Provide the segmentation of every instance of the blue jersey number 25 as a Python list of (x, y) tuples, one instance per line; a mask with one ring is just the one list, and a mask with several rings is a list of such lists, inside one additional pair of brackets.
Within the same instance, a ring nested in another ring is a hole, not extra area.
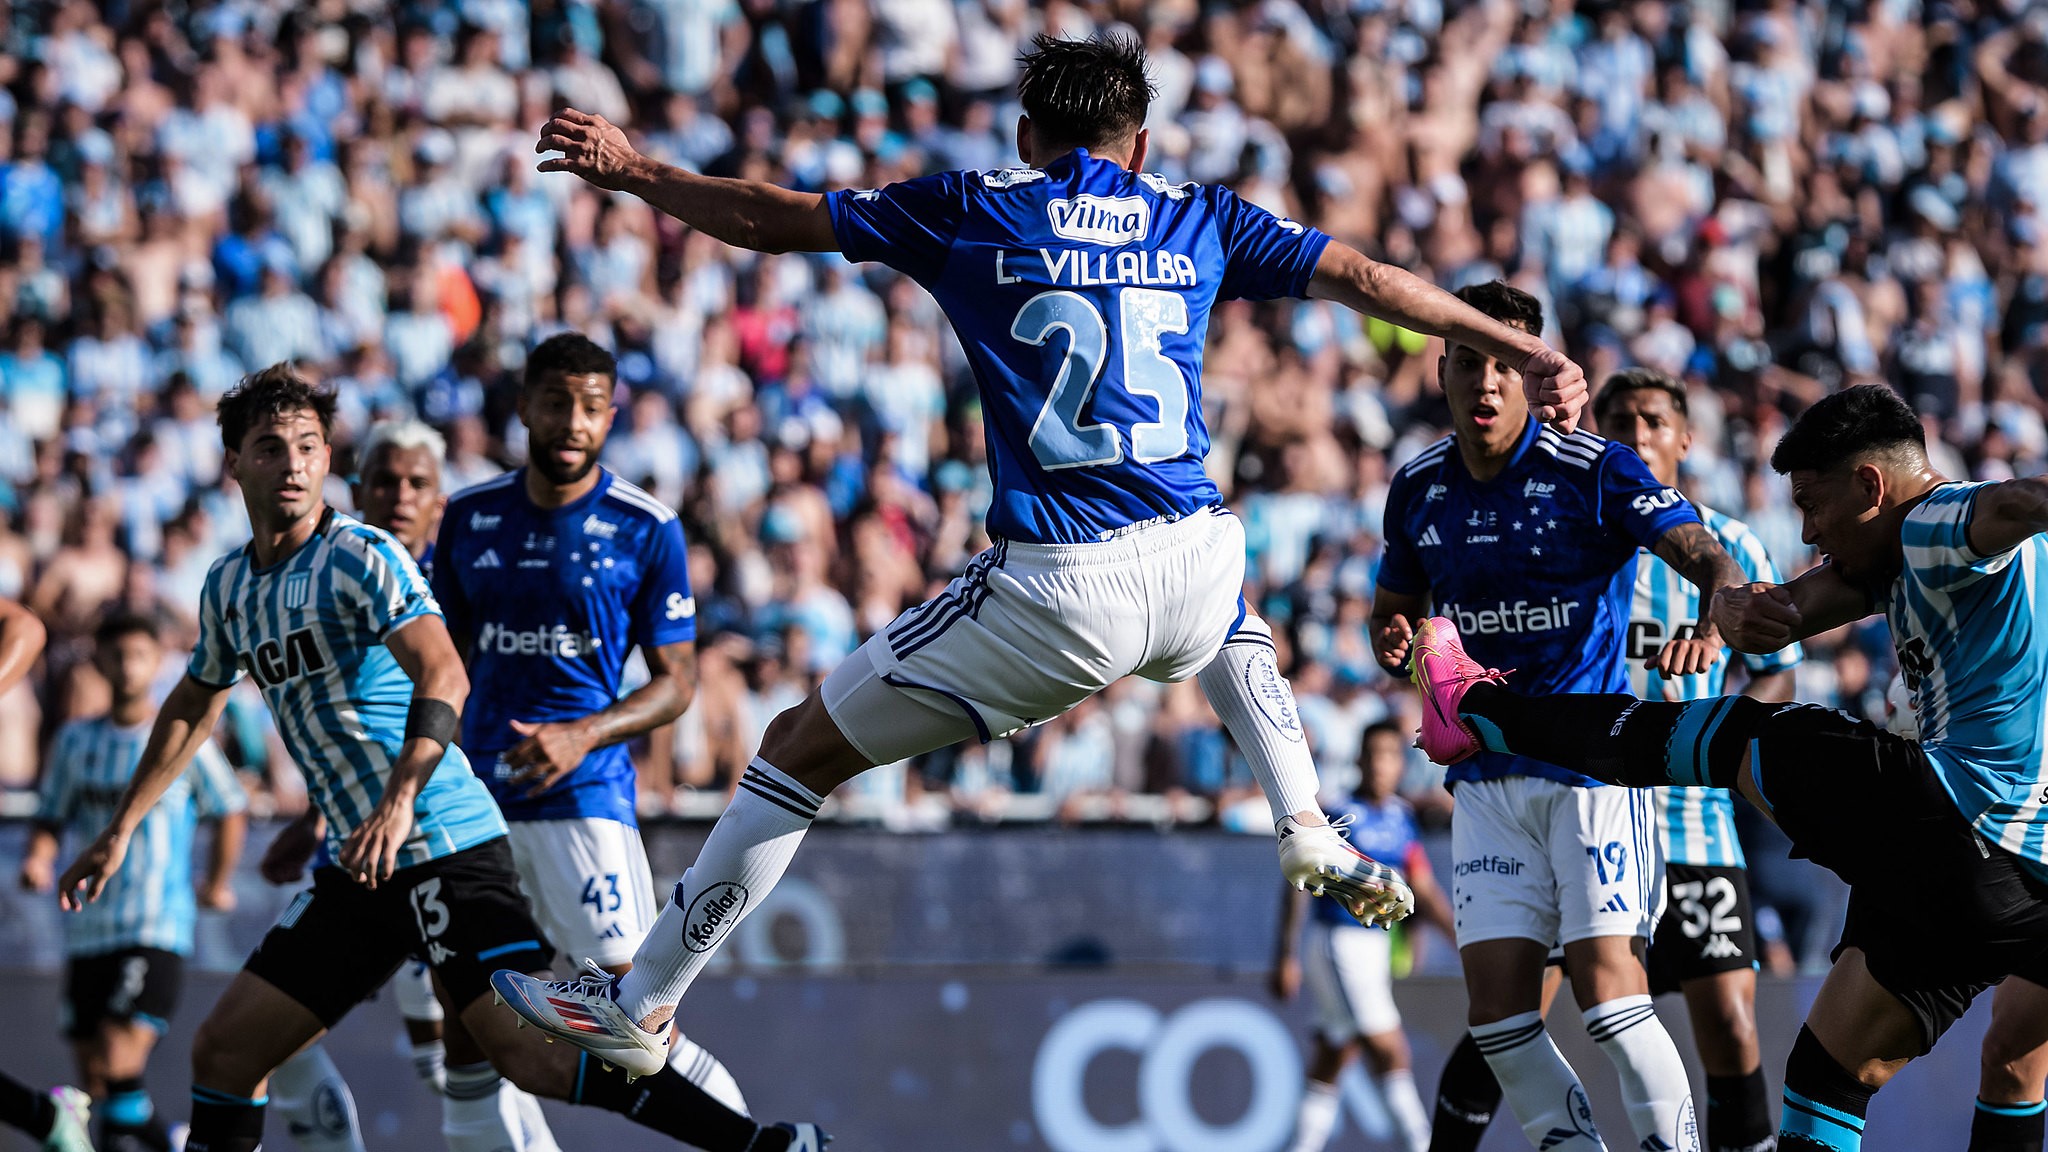
[[(1050, 470), (1117, 464), (1125, 457), (1122, 436), (1114, 425), (1081, 421), (1101, 374), (1108, 351), (1108, 333), (1102, 313), (1086, 298), (1071, 291), (1055, 290), (1034, 295), (1019, 311), (1010, 330), (1015, 339), (1040, 347), (1060, 331), (1067, 333), (1068, 347), (1028, 439), (1040, 467)], [(1131, 454), (1138, 462), (1149, 463), (1180, 457), (1188, 451), (1187, 419), (1191, 394), (1182, 368), (1163, 353), (1162, 337), (1188, 332), (1187, 304), (1179, 294), (1144, 288), (1119, 289), (1119, 329), (1123, 346), (1123, 382), (1129, 392), (1152, 397), (1158, 405), (1158, 420), (1134, 424), (1129, 430)]]

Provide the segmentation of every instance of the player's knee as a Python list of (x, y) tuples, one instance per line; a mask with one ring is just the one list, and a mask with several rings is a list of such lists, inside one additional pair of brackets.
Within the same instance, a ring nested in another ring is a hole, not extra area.
[(765, 729), (759, 752), (761, 758), (822, 797), (870, 766), (846, 739), (831, 716), (820, 695), (814, 692), (799, 704), (776, 715)]
[(201, 1023), (194, 1037), (191, 1052), (193, 1084), (238, 1095), (249, 1095), (259, 1083), (272, 1069), (250, 1069), (247, 1044), (237, 1044), (237, 1029), (214, 1013)]
[(1986, 1034), (1980, 1053), (1981, 1098), (1994, 1101), (2028, 1101), (2040, 1098), (2044, 1077), (2048, 1077), (2048, 1046), (2041, 1043), (2039, 1037), (2026, 1037), (2015, 1031), (1998, 1027), (1994, 1025)]

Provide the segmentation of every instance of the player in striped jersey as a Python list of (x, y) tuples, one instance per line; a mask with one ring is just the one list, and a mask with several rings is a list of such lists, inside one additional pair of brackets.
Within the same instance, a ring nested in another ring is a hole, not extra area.
[[(416, 1074), (443, 1101), (445, 1138), (453, 1152), (462, 1152), (471, 1145), (522, 1152), (558, 1152), (538, 1100), (508, 1083), (493, 1096), (455, 1100), (445, 1095), (444, 1013), (433, 992), (430, 970), (424, 960), (409, 958), (389, 982), (404, 1023)], [(443, 489), (444, 438), (429, 426), (414, 419), (373, 424), (361, 444), (352, 495), (363, 522), (391, 533), (430, 579), (433, 571), (434, 533), (447, 499)], [(317, 1044), (290, 1060), (272, 1079), (272, 1105), (284, 1114), (302, 1152), (361, 1152), (352, 1106), (343, 1107), (349, 1089), (332, 1062)], [(262, 859), (262, 873), (272, 884), (298, 884), (310, 861), (317, 867), (332, 862), (323, 845), (326, 825), (316, 806), (278, 832)]]
[[(225, 910), (234, 906), (231, 880), (246, 829), (246, 797), (221, 753), (208, 741), (135, 831), (127, 859), (94, 906), (64, 922), (67, 970), (63, 1031), (73, 1045), (84, 1087), (99, 1104), (102, 1148), (164, 1152), (172, 1141), (142, 1081), (150, 1052), (167, 1027), (181, 989), (183, 960), (192, 950), (197, 907)], [(155, 624), (145, 617), (123, 613), (106, 618), (95, 631), (93, 664), (111, 685), (112, 709), (105, 715), (70, 722), (58, 731), (43, 775), (37, 819), (20, 872), (25, 888), (49, 892), (62, 836), (67, 829), (89, 835), (106, 825), (142, 754), (164, 650)], [(218, 821), (207, 870), (196, 896), (191, 861), (199, 821)]]
[(618, 1112), (644, 1126), (715, 1152), (780, 1152), (823, 1144), (810, 1126), (764, 1128), (724, 1107), (666, 1067), (639, 1085), (565, 1047), (549, 1047), (489, 1007), (484, 994), (493, 966), (543, 972), (553, 957), (518, 890), (502, 819), (453, 740), (469, 684), (439, 611), (412, 557), (387, 534), (326, 508), (321, 497), (329, 466), (334, 399), (281, 363), (247, 378), (219, 404), (226, 468), (239, 484), (255, 539), (214, 563), (200, 601), (201, 635), (185, 676), (163, 705), (136, 773), (109, 826), (59, 881), (60, 897), (73, 910), (101, 896), (126, 855), (137, 825), (193, 755), (241, 674), (254, 676), (326, 822), (335, 856), (272, 928), (201, 1026), (193, 1051), (194, 1104), (188, 1152), (257, 1152), (263, 1131), (266, 1079), (290, 1056), (331, 1028), (410, 954), (422, 954), (435, 969), (437, 990), (467, 1049), (461, 1062), (486, 1059), (526, 1090)]
[[(1707, 1081), (1705, 1146), (1713, 1152), (1761, 1152), (1775, 1143), (1755, 1024), (1756, 937), (1742, 846), (1736, 836), (1732, 797), (1725, 789), (1665, 788), (1657, 790), (1665, 819), (1667, 908), (1656, 930), (1648, 960), (1652, 993), (1683, 992)], [(1722, 696), (1731, 659), (1722, 659), (1695, 676), (1665, 677), (1649, 664), (1667, 638), (1695, 634), (1700, 616), (1699, 589), (1653, 554), (1639, 558), (1627, 648), (1632, 693), (1645, 700), (1692, 701)], [(1635, 450), (1661, 484), (1680, 488), (1679, 467), (1692, 444), (1684, 385), (1662, 373), (1638, 367), (1609, 378), (1594, 403), (1598, 428), (1610, 439)], [(1694, 509), (1751, 582), (1777, 583), (1781, 579), (1761, 543), (1746, 525), (1694, 501)], [(1790, 701), (1800, 650), (1796, 644), (1776, 653), (1742, 655), (1744, 697), (1767, 702)]]
[(1710, 620), (1737, 651), (1768, 652), (1885, 610), (1922, 734), (1917, 743), (1838, 710), (1727, 697), (1687, 703), (1645, 701), (1616, 694), (1525, 697), (1509, 690), (1432, 624), (1418, 641), (1417, 680), (1429, 698), (1422, 743), (1431, 757), (1446, 762), (1479, 747), (1516, 750), (1632, 787), (1675, 785), (1735, 788), (1784, 830), (1797, 850), (1850, 883), (1850, 904), (1837, 956), (1787, 1060), (1779, 1146), (1785, 1152), (1858, 1152), (1870, 1097), (1908, 1062), (1928, 1051), (1982, 991), (2011, 974), (2039, 982), (2048, 961), (2048, 702), (2039, 687), (2048, 677), (2048, 477), (1984, 483), (1950, 483), (1930, 463), (1919, 415), (1879, 384), (1846, 389), (1821, 400), (1800, 417), (1773, 452), (1772, 466), (1789, 477), (1806, 535), (1826, 562), (1789, 583), (1737, 585), (1717, 593)]
[[(90, 1103), (86, 1092), (63, 1084), (41, 1092), (5, 1074), (0, 1074), (0, 1122), (26, 1133), (48, 1152), (92, 1152), (89, 1129)], [(46, 629), (34, 615), (15, 601), (0, 599), (0, 693), (10, 690), (23, 679), (39, 657), (46, 642)]]

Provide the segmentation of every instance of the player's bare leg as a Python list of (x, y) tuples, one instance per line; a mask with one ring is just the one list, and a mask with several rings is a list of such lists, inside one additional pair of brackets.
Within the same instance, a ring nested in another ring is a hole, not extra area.
[(73, 1043), (82, 1087), (93, 1099), (102, 1125), (102, 1141), (112, 1146), (169, 1149), (170, 1135), (148, 1092), (143, 1079), (151, 1053), (159, 1037), (158, 1029), (138, 1019), (103, 1021), (93, 1035)]
[(1269, 627), (1248, 610), (1215, 656), (1196, 676), (1203, 692), (1246, 759), (1267, 798), (1276, 824), (1283, 876), (1294, 887), (1337, 899), (1362, 923), (1370, 925), (1395, 922), (1413, 911), (1415, 897), (1397, 871), (1354, 850), (1339, 831), (1330, 827), (1316, 799), (1319, 781), (1299, 720), (1290, 684), (1278, 669)]
[(1686, 1002), (1701, 1063), (1707, 1078), (1709, 1100), (1706, 1134), (1710, 1150), (1768, 1148), (1773, 1140), (1768, 1119), (1768, 1086), (1763, 1077), (1754, 1008), (1756, 977), (1754, 969), (1745, 968), (1684, 981), (1680, 990)]
[(1358, 1053), (1360, 1042), (1356, 1037), (1339, 1045), (1318, 1031), (1313, 1039), (1313, 1047), (1306, 1069), (1306, 1083), (1288, 1152), (1323, 1152), (1338, 1120), (1342, 1103), (1338, 1080), (1343, 1070)]
[(2044, 1080), (2048, 1080), (2048, 988), (2014, 975), (1999, 985), (1994, 994), (1991, 1025), (1982, 1044), (1980, 1085), (1968, 1152), (2041, 1152), (2044, 1132)]
[(1926, 1051), (1926, 1040), (1918, 1018), (1870, 974), (1860, 948), (1846, 947), (1823, 983), (1787, 1062), (1779, 1143), (1780, 1152), (1858, 1152), (1869, 1099), (1912, 1059)]
[(265, 979), (244, 971), (237, 973), (197, 1031), (192, 1048), (193, 1106), (187, 1152), (255, 1152), (262, 1140), (268, 1078), (281, 1064), (326, 1032), (320, 1020), (311, 1011)]
[(1549, 945), (1534, 940), (1509, 938), (1475, 942), (1460, 949), (1468, 993), (1468, 1019), (1471, 1035), (1499, 1082), (1513, 1112), (1533, 1145), (1571, 1152), (1605, 1151), (1593, 1126), (1584, 1088), (1544, 1028), (1541, 1003)]

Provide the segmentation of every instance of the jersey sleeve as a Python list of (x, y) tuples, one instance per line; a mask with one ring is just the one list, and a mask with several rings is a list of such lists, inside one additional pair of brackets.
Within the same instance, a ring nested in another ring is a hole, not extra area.
[(1907, 514), (1900, 530), (1906, 563), (1925, 586), (1938, 591), (1957, 591), (1985, 577), (1999, 573), (2009, 565), (2017, 548), (1990, 555), (1978, 552), (1969, 542), (1968, 529), (1974, 515), (1976, 497), (1990, 483), (1948, 484), (1937, 488)]
[(221, 568), (217, 565), (209, 575), (202, 592), (199, 616), (199, 636), (187, 668), (187, 675), (195, 681), (212, 688), (225, 689), (239, 682), (242, 672), (225, 627)]
[(435, 562), (430, 580), (431, 593), (441, 609), (451, 633), (457, 637), (472, 635), (474, 630), (471, 620), (470, 605), (459, 574), (454, 541), (454, 529), (460, 518), (452, 508), (444, 512), (438, 531), (434, 551)]
[(35, 819), (38, 824), (58, 828), (69, 821), (72, 809), (71, 768), (76, 752), (75, 729), (67, 725), (56, 737), (44, 765), (42, 778), (38, 786), (38, 805)]
[(944, 172), (892, 184), (880, 189), (845, 190), (826, 193), (825, 200), (833, 231), (843, 255), (856, 262), (878, 262), (898, 270), (925, 284), (937, 279), (965, 216), (967, 172)]
[(1701, 523), (1698, 513), (1680, 492), (1659, 482), (1635, 452), (1617, 445), (1609, 445), (1600, 460), (1598, 503), (1600, 522), (1638, 546), (1653, 549), (1659, 540), (1674, 527)]
[(1223, 252), (1224, 266), (1219, 299), (1245, 299), (1306, 298), (1312, 274), (1331, 237), (1317, 229), (1278, 216), (1245, 201), (1226, 188), (1217, 187), (1212, 190), (1216, 228)]
[(1416, 486), (1415, 481), (1405, 473), (1397, 473), (1390, 484), (1383, 517), (1385, 540), (1375, 582), (1393, 592), (1418, 596), (1429, 594), (1429, 581), (1418, 555), (1417, 542), (1408, 537), (1407, 516)]
[(391, 537), (375, 530), (359, 529), (349, 539), (348, 551), (359, 563), (345, 574), (351, 582), (366, 624), (380, 641), (398, 627), (422, 616), (440, 616), (440, 609), (425, 578), (410, 555)]
[(641, 647), (660, 647), (696, 639), (696, 608), (687, 568), (687, 551), (679, 521), (673, 518), (655, 525), (647, 540), (640, 585), (631, 604), (630, 640)]
[[(1740, 531), (1725, 531), (1719, 534), (1725, 547), (1749, 581), (1774, 584), (1782, 583), (1781, 575), (1758, 538), (1746, 528)], [(1744, 666), (1752, 676), (1770, 675), (1791, 669), (1803, 660), (1803, 648), (1795, 642), (1785, 648), (1769, 653), (1745, 653), (1740, 657)]]
[(197, 815), (202, 819), (216, 819), (246, 810), (249, 799), (225, 757), (212, 741), (203, 742), (185, 771), (192, 788)]

